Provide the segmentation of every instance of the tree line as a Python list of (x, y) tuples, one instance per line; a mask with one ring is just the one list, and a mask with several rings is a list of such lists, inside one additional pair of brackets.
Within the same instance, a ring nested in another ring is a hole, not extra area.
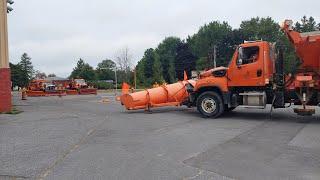
[[(95, 69), (87, 63), (81, 57), (70, 74), (69, 78), (82, 78), (90, 82), (97, 87), (106, 88), (107, 84), (101, 80), (115, 80), (115, 74), (119, 83), (126, 82), (133, 84), (135, 74), (138, 87), (149, 87), (155, 83), (172, 83), (182, 79), (185, 71), (190, 78), (192, 70), (205, 70), (213, 67), (212, 55), (215, 48), (216, 52), (216, 61), (218, 66), (227, 66), (232, 57), (237, 45), (241, 44), (245, 40), (249, 41), (260, 40), (281, 43), (285, 48), (285, 73), (293, 73), (300, 61), (296, 56), (293, 48), (283, 32), (281, 32), (279, 24), (270, 17), (263, 18), (258, 17), (248, 20), (242, 21), (239, 28), (233, 28), (226, 22), (214, 21), (204, 25), (194, 34), (189, 36), (185, 40), (178, 37), (167, 37), (155, 48), (150, 48), (146, 49), (143, 56), (134, 68), (132, 58), (128, 48), (120, 49), (116, 56), (115, 60), (107, 59), (102, 60)], [(19, 63), (15, 64), (10, 63), (13, 86), (25, 87), (34, 78), (54, 77), (55, 73), (47, 75), (42, 72), (34, 70), (30, 57), (24, 52)], [(294, 30), (301, 32), (306, 32), (320, 30), (320, 23), (317, 23), (313, 17), (308, 17), (304, 16), (302, 19), (294, 24)]]
[(119, 88), (122, 82), (128, 82), (133, 83), (134, 73), (132, 69), (132, 56), (129, 51), (129, 48), (126, 47), (118, 51), (114, 61), (110, 59), (103, 60), (98, 64), (96, 68), (94, 68), (89, 64), (85, 62), (82, 58), (79, 59), (76, 66), (71, 73), (69, 77), (71, 79), (82, 78), (89, 82), (89, 84), (98, 88), (104, 89), (109, 88), (114, 88), (112, 83), (105, 82), (105, 80), (112, 80), (114, 83), (117, 78)]
[(55, 77), (57, 76), (53, 73), (47, 75), (47, 74), (38, 70), (35, 70), (31, 60), (33, 59), (26, 53), (23, 53), (21, 57), (19, 62), (15, 64), (10, 62), (9, 64), (10, 66), (11, 74), (12, 88), (17, 87), (24, 88), (22, 87), (27, 87), (31, 80), (36, 79), (43, 79), (49, 77)]
[(24, 54), (22, 55), (19, 63), (15, 64), (11, 63), (11, 62), (9, 63), (11, 71), (11, 74), (12, 88), (17, 86), (18, 87), (27, 87), (31, 79), (34, 77), (35, 71), (31, 61), (31, 57), (26, 53), (22, 53)]
[[(84, 59), (80, 58), (77, 63), (76, 67), (74, 67), (68, 78), (71, 79), (75, 79), (79, 78), (84, 79), (91, 85), (101, 89), (112, 88), (114, 87), (110, 80), (114, 82), (117, 74), (117, 79), (120, 85), (123, 82), (130, 82), (133, 77), (132, 66), (132, 59), (128, 48), (122, 48), (118, 53), (116, 57), (116, 61), (108, 59), (102, 60), (94, 69), (90, 64), (86, 63)], [(25, 52), (21, 57), (20, 61), (16, 64), (10, 63), (12, 84), (12, 87), (27, 87), (31, 80), (36, 79), (44, 79), (48, 77), (56, 77), (56, 74), (47, 74), (38, 70), (35, 70), (32, 64), (31, 57)], [(109, 80), (108, 82), (104, 80)]]
[[(280, 31), (280, 24), (276, 22), (270, 17), (262, 18), (258, 17), (248, 20), (242, 21), (239, 28), (234, 29), (226, 22), (214, 21), (204, 25), (194, 34), (183, 40), (177, 37), (167, 37), (155, 48), (150, 48), (145, 50), (143, 58), (138, 63), (136, 67), (138, 85), (145, 87), (155, 83), (162, 83), (160, 82), (172, 83), (183, 78), (184, 70), (190, 78), (192, 70), (205, 70), (213, 67), (213, 63), (212, 58), (213, 50), (216, 46), (216, 61), (218, 66), (227, 66), (232, 57), (237, 45), (241, 44), (245, 40), (249, 41), (260, 40), (282, 44), (285, 48), (285, 72), (290, 73), (294, 71), (299, 63), (299, 61), (295, 55), (294, 50), (284, 33)], [(300, 21), (295, 23), (294, 26), (295, 30), (302, 32), (306, 32), (319, 30), (320, 26), (313, 17), (308, 17), (304, 16)]]

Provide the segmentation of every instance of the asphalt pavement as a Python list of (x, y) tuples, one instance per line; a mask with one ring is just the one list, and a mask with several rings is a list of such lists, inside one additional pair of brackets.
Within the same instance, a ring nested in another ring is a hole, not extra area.
[(151, 180), (169, 180), (182, 179), (186, 180), (219, 179), (229, 180), (234, 179), (246, 180), (267, 179), (320, 179), (320, 109), (316, 109), (317, 115), (310, 117), (300, 117), (294, 114), (292, 108), (275, 110), (270, 117), (269, 108), (262, 110), (245, 109), (239, 108), (217, 119), (206, 119), (201, 117), (195, 109), (189, 109), (185, 107), (175, 107), (155, 109), (150, 113), (146, 113), (142, 110), (138, 111), (127, 111), (117, 102), (112, 94), (105, 94), (78, 96), (52, 97), (29, 97), (27, 101), (20, 101), (18, 95), (14, 94), (14, 107), (24, 112), (17, 115), (0, 114), (0, 179), (36, 179), (63, 180), (70, 179)]

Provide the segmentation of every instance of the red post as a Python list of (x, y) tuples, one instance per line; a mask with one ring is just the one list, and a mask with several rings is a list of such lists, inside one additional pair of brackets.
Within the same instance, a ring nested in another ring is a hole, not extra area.
[(11, 74), (10, 73), (10, 69), (8, 68), (0, 68), (0, 112), (10, 112), (11, 110), (12, 105), (11, 98), (11, 82), (10, 78)]

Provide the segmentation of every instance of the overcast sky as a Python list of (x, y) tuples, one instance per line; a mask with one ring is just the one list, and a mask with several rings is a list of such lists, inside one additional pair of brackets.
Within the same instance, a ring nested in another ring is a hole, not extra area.
[(312, 16), (320, 23), (320, 0), (269, 0), (265, 1), (257, 0), (174, 0), (97, 0), (93, 1), (85, 0), (15, 0), (14, 11), (9, 14), (9, 37), (10, 61), (14, 63), (18, 62), (22, 53), (26, 52), (31, 56), (35, 69), (48, 73), (53, 73), (66, 78), (80, 57), (94, 67), (103, 59), (108, 58), (113, 59), (119, 50), (125, 47), (129, 48), (135, 62), (142, 58), (145, 49), (156, 46), (160, 41), (169, 36), (176, 36), (184, 39), (189, 35), (195, 34), (199, 27), (214, 20), (227, 21), (234, 28), (238, 28), (242, 20), (247, 20), (255, 16), (265, 17), (270, 16), (280, 23), (285, 19), (299, 20), (303, 15)]

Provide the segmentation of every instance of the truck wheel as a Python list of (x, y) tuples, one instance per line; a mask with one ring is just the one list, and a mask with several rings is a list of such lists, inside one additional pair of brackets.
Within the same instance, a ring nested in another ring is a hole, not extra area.
[(223, 102), (220, 96), (220, 95), (215, 92), (211, 92), (211, 91), (209, 92), (205, 92), (200, 95), (197, 100), (197, 108), (200, 113), (205, 117), (211, 117), (216, 118), (221, 115), (224, 111), (224, 107)]

